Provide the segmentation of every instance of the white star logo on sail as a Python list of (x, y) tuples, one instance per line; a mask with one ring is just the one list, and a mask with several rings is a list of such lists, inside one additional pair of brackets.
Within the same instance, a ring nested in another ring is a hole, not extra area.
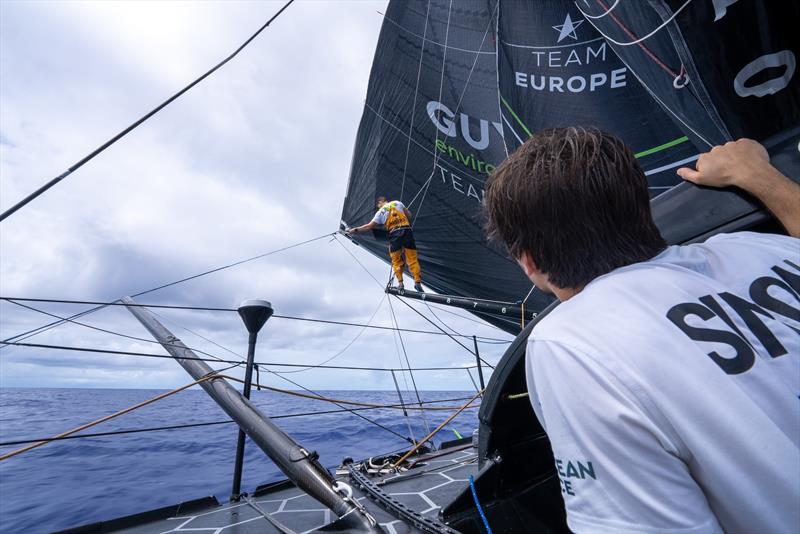
[(568, 13), (563, 24), (551, 27), (559, 32), (557, 43), (559, 43), (564, 39), (569, 37), (577, 41), (576, 29), (585, 21), (581, 20), (573, 21)]

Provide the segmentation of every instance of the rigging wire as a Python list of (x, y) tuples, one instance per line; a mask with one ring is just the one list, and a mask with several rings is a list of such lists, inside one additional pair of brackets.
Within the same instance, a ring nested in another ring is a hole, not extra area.
[[(433, 168), (428, 179), (417, 194), (410, 202), (409, 206), (415, 201), (420, 192), (424, 189), (424, 193), (416, 212), (412, 226), (413, 227), (425, 199), (440, 156), (439, 151), (434, 151)], [(447, 44), (450, 26), (450, 18), (452, 6), (452, 0), (450, 0), (444, 45), (440, 84), (438, 102), (442, 101), (442, 93), (445, 67), (446, 63)], [(480, 53), (476, 51), (474, 60), (455, 109), (455, 114), (458, 114), (465, 94), (470, 82), (472, 75), (477, 64)], [(495, 4), (487, 26), (478, 49), (481, 50), (491, 27), (495, 12), (499, 4), (499, 0)], [(439, 132), (438, 127), (435, 134), (435, 141), (434, 146), (438, 142)], [(422, 47), (424, 49), (424, 41)]]
[(348, 350), (363, 334), (369, 327), (388, 296), (385, 293), (382, 297), (373, 313), (367, 322), (357, 334), (340, 350), (333, 355), (318, 364), (309, 365), (309, 366), (302, 369), (289, 371), (275, 372), (278, 374), (291, 374), (304, 372), (311, 369), (318, 368), (318, 366), (326, 364), (338, 357)]
[[(162, 344), (154, 340), (125, 334), (76, 321), (68, 318), (64, 318), (58, 315), (47, 312), (43, 310), (8, 299), (5, 299), (9, 302), (16, 305), (48, 316), (57, 318), (64, 321), (90, 329), (129, 339), (148, 343), (162, 345)], [(222, 359), (214, 355), (199, 349), (191, 348), (189, 349), (210, 357), (217, 361), (222, 361)], [(4, 342), (5, 345), (11, 345), (17, 343), (11, 342)], [(169, 343), (164, 346), (174, 346)]]
[[(433, 165), (430, 175), (420, 190), (409, 203), (409, 208), (424, 189), (424, 193), (421, 201), (419, 207), (415, 209), (415, 213), (411, 224), (412, 230), (415, 225), (416, 220), (420, 213), (431, 182), (436, 170), (436, 165), (439, 158), (439, 151), (434, 151)], [(445, 34), (440, 80), (438, 102), (442, 102), (442, 97), (447, 51), (447, 47), (449, 35), (452, 6), (452, 0), (450, 0), (448, 7), (448, 15)], [(439, 129), (436, 127), (435, 135), (434, 146), (439, 142)], [(468, 77), (464, 90), (465, 92), (469, 81)], [(478, 54), (476, 54), (475, 61), (473, 65), (477, 62)], [(430, 0), (428, 7), (430, 9)], [(422, 46), (424, 49), (424, 42)]]
[[(465, 315), (457, 313), (442, 306), (429, 302), (425, 302), (430, 306), (440, 311), (486, 327), (492, 328), (500, 331), (506, 334), (506, 332), (497, 326), (486, 321)], [(491, 344), (509, 344), (514, 341), (508, 340), (502, 340), (495, 338), (476, 336), (478, 338), (479, 342)], [(470, 312), (477, 315), (486, 315), (488, 313), (475, 310)], [(505, 319), (501, 317), (494, 317), (497, 319)], [(470, 336), (462, 336), (465, 337), (472, 337)]]
[[(25, 447), (0, 455), (0, 461), (6, 460), (23, 453), (42, 446), (60, 438), (66, 437), (115, 418), (168, 397), (209, 380), (222, 378), (244, 383), (243, 380), (220, 373), (233, 367), (231, 366), (222, 370), (214, 371), (190, 383), (133, 405), (129, 407), (57, 435), (53, 438), (48, 438), (32, 443)], [(344, 403), (352, 405), (379, 409), (383, 408), (406, 409), (405, 406), (368, 403), (354, 401), (333, 399), (315, 394), (310, 395), (288, 390), (266, 386), (256, 383), (257, 387), (280, 393), (332, 403), (352, 413), (401, 438), (410, 442), (414, 445), (414, 451), (422, 445), (409, 438), (405, 437), (389, 428), (359, 414), (352, 409), (342, 407), (340, 403)], [(451, 410), (455, 407), (436, 407), (426, 408), (420, 407), (420, 410)], [(471, 405), (475, 398), (474, 396), (467, 404), (459, 408), (457, 414), (467, 408), (477, 408)]]
[(422, 447), (424, 443), (430, 440), (434, 435), (440, 431), (449, 423), (465, 410), (470, 407), (473, 401), (477, 399), (485, 390), (480, 390), (475, 395), (470, 398), (472, 399), (460, 407), (452, 414), (447, 418), (434, 430), (421, 441), (397, 460), (392, 466), (396, 468), (404, 461)]
[[(74, 428), (65, 432), (59, 434), (54, 437), (59, 438), (73, 434), (128, 413), (132, 411), (180, 392), (190, 387), (218, 377), (218, 371), (214, 371), (206, 376), (180, 387), (169, 391), (123, 409), (107, 416), (102, 417), (91, 422)], [(0, 461), (2, 461), (47, 444), (52, 440), (48, 439), (33, 443), (25, 447), (0, 455)]]
[[(401, 376), (403, 380), (406, 392), (410, 391), (405, 369), (403, 368), (403, 364), (396, 332), (392, 332), (392, 338), (394, 343), (396, 356), (400, 367), (402, 371)], [(403, 401), (402, 393), (399, 391), (399, 387), (396, 381), (395, 373), (392, 373), (393, 379), (398, 390), (398, 393), (402, 403)], [(406, 412), (406, 419), (410, 429), (409, 417)]]
[[(135, 307), (198, 311), (229, 312), (239, 312), (233, 308), (207, 307), (149, 304), (128, 304), (118, 301), (111, 302), (55, 299), (10, 297), (0, 296), (0, 300), (27, 302), (38, 302), (72, 304), (81, 304), (107, 306)], [(394, 327), (312, 318), (274, 314), (271, 319), (278, 319), (293, 320), (347, 326), (386, 330), (394, 330)], [(436, 335), (445, 335), (440, 332), (416, 329), (400, 328), (402, 332)], [(478, 336), (479, 341), (486, 343), (511, 343), (511, 341), (492, 337)], [(478, 321), (462, 315), (456, 314), (446, 309), (437, 307), (441, 310), (486, 326), (498, 329), (496, 326)], [(0, 343), (8, 344), (12, 337)], [(461, 337), (472, 337), (467, 334)], [(74, 319), (73, 315), (68, 319)]]
[[(327, 233), (320, 236), (274, 250), (228, 264), (174, 281), (157, 286), (153, 288), (138, 292), (130, 296), (135, 298), (147, 294), (188, 281), (259, 259), (329, 237), (335, 234)], [(95, 307), (78, 313), (71, 316), (10, 337), (0, 341), (0, 350), (8, 341), (19, 340), (23, 340), (65, 323), (72, 319), (79, 318), (99, 310), (110, 304), (108, 303), (103, 303)], [(113, 304), (121, 303), (118, 298)]]
[[(373, 425), (386, 431), (402, 439), (411, 443), (416, 443), (411, 437), (405, 436), (394, 430), (376, 421), (356, 412), (351, 408), (347, 408), (338, 402), (330, 401), (335, 405), (343, 409)], [(269, 369), (265, 369), (269, 372), (274, 374), (280, 378), (314, 395), (319, 395), (311, 389), (307, 388), (292, 380), (280, 374), (275, 373)], [(257, 383), (255, 384), (262, 388), (267, 388)]]
[(425, 301), (423, 301), (426, 306), (433, 316), (444, 326), (453, 333), (459, 336), (464, 336), (458, 332), (449, 325), (442, 320), (433, 310), (429, 304)]
[(35, 199), (121, 139), (140, 125), (174, 101), (220, 68), (236, 56), (279, 16), (283, 13), (294, 0), (289, 0), (285, 5), (253, 34), (237, 49), (233, 53), (169, 98), (127, 127), (69, 168), (64, 172), (51, 180), (4, 212), (0, 216), (0, 222)]
[[(380, 423), (360, 414), (351, 411), (352, 414), (404, 440), (414, 443), (414, 442), (410, 437), (404, 436)], [(322, 397), (320, 394), (279, 373), (277, 373), (265, 365), (264, 370), (293, 385), (309, 393), (318, 397)], [(257, 380), (254, 384), (259, 388), (274, 390), (278, 389), (261, 385)], [(238, 356), (236, 352), (222, 345), (218, 345), (220, 348)], [(349, 409), (338, 402), (332, 402), (332, 403), (343, 409)], [(227, 377), (233, 380), (241, 381), (241, 380), (231, 377)], [(285, 392), (287, 390), (280, 390)]]
[[(315, 393), (310, 390), (306, 393), (268, 386), (254, 382), (253, 384), (272, 392), (314, 400), (327, 402), (338, 405), (345, 404), (352, 406), (377, 408), (384, 409), (398, 409), (403, 410), (408, 409), (424, 411), (427, 410), (452, 410), (458, 408), (453, 406), (425, 408), (421, 406), (418, 408), (405, 404), (381, 404), (333, 398)], [(227, 375), (217, 375), (220, 377), (239, 382), (244, 384), (244, 380)]]
[(471, 371), (468, 369), (466, 369), (466, 370), (473, 385), (476, 391), (480, 391), (480, 389), (473, 376), (472, 375)]
[(400, 376), (403, 377), (403, 383), (406, 387), (405, 391), (411, 391), (411, 388), (408, 387), (408, 378), (406, 378), (406, 372), (403, 366), (403, 359), (400, 355), (400, 345), (397, 341), (397, 333), (392, 331), (392, 341), (394, 341), (394, 351), (397, 356), (397, 362), (400, 366), (401, 371)]
[(444, 330), (438, 325), (415, 308), (404, 300), (394, 295), (397, 299), (412, 310), (445, 334), (451, 339), (459, 345), (470, 353), (470, 354), (479, 358), (481, 362), (493, 369), (496, 367), (489, 363), (484, 359), (478, 355), (471, 349), (462, 343), (452, 335), (448, 333)]
[[(427, 34), (430, 9), (430, 0), (428, 0), (423, 33), (422, 37), (422, 43), (420, 47), (420, 55), (418, 63), (418, 69), (415, 86), (414, 95), (411, 108), (411, 119), (409, 123), (409, 130), (407, 138), (407, 144), (401, 184), (400, 200), (402, 201), (407, 171), (407, 167), (410, 150), (411, 137), (413, 130), (414, 120), (420, 79), (426, 39)], [(384, 16), (385, 19), (389, 20), (388, 18)]]
[[(149, 310), (152, 314), (157, 316), (163, 320), (174, 325), (215, 346), (223, 350), (227, 350), (225, 347), (214, 341), (196, 332), (173, 321), (167, 319), (161, 315), (151, 310)], [(239, 366), (246, 365), (247, 361), (245, 356), (234, 352), (229, 351), (241, 360)], [(258, 367), (254, 365), (255, 369), (258, 374)]]
[[(94, 438), (118, 435), (193, 428), (236, 423), (232, 420), (223, 420), (219, 421), (213, 421), (175, 425), (118, 430), (94, 433), (78, 434), (54, 438), (29, 438), (10, 441), (0, 442), (0, 447), (20, 445), (42, 441), (59, 441), (88, 438)], [(269, 419), (284, 419), (300, 417), (345, 413), (349, 411), (344, 409), (326, 410), (275, 415), (271, 415)], [(469, 397), (457, 397), (423, 402), (427, 405), (448, 402), (468, 401)], [(352, 408), (352, 411), (363, 411), (378, 410), (387, 408), (366, 407)]]
[[(408, 367), (408, 371), (414, 390), (417, 401), (420, 406), (422, 401), (420, 397), (413, 372), (411, 370), (411, 366), (404, 343), (403, 339), (400, 333), (397, 333), (405, 360)], [(392, 306), (391, 299), (389, 299), (389, 307), (394, 325), (398, 326), (397, 320)], [(427, 432), (430, 433), (430, 426), (423, 411), (421, 414)]]
[(384, 286), (363, 264), (343, 243), (339, 240), (336, 234), (333, 235), (336, 241), (356, 262), (375, 282), (383, 291)]
[[(53, 350), (66, 350), (70, 351), (94, 353), (156, 358), (167, 359), (174, 359), (171, 355), (97, 348), (20, 342), (10, 342), (8, 345), (32, 348), (39, 348)], [(403, 367), (395, 368), (390, 368), (355, 366), (317, 365), (316, 368), (324, 369), (391, 372), (395, 371), (399, 372), (407, 370)], [(475, 369), (477, 365), (470, 365), (459, 367), (422, 367), (412, 369), (416, 371), (446, 371), (458, 369)], [(187, 356), (180, 359), (189, 360), (222, 363), (241, 365), (242, 361), (193, 357)], [(274, 362), (265, 362), (257, 361), (253, 363), (258, 365), (278, 367), (307, 367), (307, 364), (294, 364)]]

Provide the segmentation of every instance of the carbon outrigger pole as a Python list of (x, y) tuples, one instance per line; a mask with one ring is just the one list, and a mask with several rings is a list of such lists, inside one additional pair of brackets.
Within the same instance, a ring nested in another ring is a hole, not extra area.
[[(310, 453), (286, 434), (227, 381), (221, 377), (204, 381), (200, 385), (212, 398), (273, 461), (290, 480), (309, 495), (333, 511), (339, 519), (338, 524), (355, 532), (382, 533), (375, 519), (355, 500), (349, 496), (348, 488), (336, 481), (319, 462), (315, 454)], [(194, 379), (198, 380), (216, 372), (204, 362), (200, 361), (192, 350), (187, 347), (158, 321), (144, 307), (128, 306), (128, 309), (153, 336)], [(122, 301), (127, 305), (137, 304), (129, 297), (123, 297)]]
[(518, 319), (523, 318), (526, 323), (536, 317), (537, 313), (530, 309), (525, 309), (520, 303), (512, 303), (473, 298), (431, 293), (425, 293), (391, 287), (387, 287), (384, 291), (388, 294), (455, 307), (478, 313), (503, 316), (512, 319)]

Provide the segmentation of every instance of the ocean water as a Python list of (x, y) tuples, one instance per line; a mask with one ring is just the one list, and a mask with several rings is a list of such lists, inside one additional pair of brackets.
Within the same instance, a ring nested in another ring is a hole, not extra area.
[[(0, 462), (0, 532), (48, 532), (140, 512), (214, 494), (222, 502), (229, 498), (238, 428), (232, 423), (202, 427), (59, 441)], [(0, 390), (0, 442), (49, 437), (160, 394), (161, 390), (61, 389), (9, 389)], [(307, 449), (318, 451), (323, 465), (334, 468), (347, 455), (356, 459), (406, 448), (408, 442), (350, 413), (279, 418), (274, 421)], [(225, 420), (226, 416), (202, 390), (188, 390), (85, 431), (90, 433)], [(270, 416), (339, 409), (328, 403), (254, 389), (251, 400)], [(248, 440), (242, 484), (243, 491), (253, 491), (258, 485), (283, 478), (282, 474), (258, 447)], [(411, 413), (408, 422), (399, 410), (382, 409), (357, 412), (407, 437), (409, 422), (416, 438), (424, 437), (426, 426), (418, 414)], [(456, 432), (468, 437), (477, 426), (477, 409), (466, 410), (437, 436), (437, 442), (454, 439)], [(323, 393), (332, 397), (385, 404), (398, 402), (396, 391), (328, 391)], [(423, 401), (467, 397), (475, 392), (420, 392)], [(451, 411), (426, 412), (431, 429), (443, 421)], [(23, 446), (0, 446), (0, 455)], [(406, 403), (415, 397), (413, 392), (403, 392)], [(449, 402), (439, 406), (456, 406), (464, 402)]]

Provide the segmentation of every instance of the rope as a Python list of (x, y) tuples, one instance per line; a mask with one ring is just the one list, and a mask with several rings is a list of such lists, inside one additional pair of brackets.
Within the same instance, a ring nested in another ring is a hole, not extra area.
[(473, 475), (469, 475), (468, 479), (471, 490), (472, 495), (478, 511), (481, 518), (488, 534), (493, 534), (487, 518), (481, 505), (478, 498), (476, 489), (474, 483)]
[(521, 303), (521, 329), (525, 329), (525, 321), (524, 308), (525, 304), (532, 293), (532, 292), (536, 287), (534, 283), (529, 291), (526, 296)]
[[(348, 411), (353, 415), (362, 419), (367, 422), (392, 434), (401, 439), (409, 442), (413, 444), (414, 441), (411, 437), (405, 436), (382, 424), (356, 412), (352, 409), (346, 408), (341, 404), (333, 400), (331, 402), (337, 406)], [(280, 374), (275, 374), (280, 378), (314, 395), (319, 396), (317, 393)], [(275, 373), (267, 368), (269, 372)], [(259, 383), (257, 386), (261, 387)]]
[[(114, 431), (71, 435), (58, 438), (54, 437), (50, 438), (33, 438), (4, 442), (0, 442), (0, 447), (32, 443), (42, 441), (59, 441), (88, 438), (94, 438), (130, 434), (211, 426), (234, 423), (234, 420), (224, 420), (206, 422), (143, 428), (137, 429), (126, 429)], [(351, 409), (326, 410), (275, 415), (268, 416), (271, 419), (284, 419), (300, 417), (346, 413), (352, 411), (367, 411), (380, 409), (384, 408), (362, 407)], [(454, 398), (429, 401), (424, 401), (424, 404), (433, 404), (447, 402), (455, 402), (467, 400), (467, 397)]]
[[(414, 440), (411, 438), (403, 435), (380, 423), (360, 414), (354, 412), (350, 410), (352, 414), (360, 418), (369, 423), (413, 444)], [(322, 399), (325, 399), (312, 390), (268, 368), (265, 368), (266, 371), (273, 374), (279, 378)], [(214, 343), (219, 347), (237, 356), (239, 356), (236, 352), (219, 344)], [(272, 389), (262, 385), (257, 381), (255, 385), (259, 389)], [(346, 408), (335, 400), (328, 401), (331, 402), (342, 408)], [(243, 382), (242, 380), (232, 377), (228, 377), (235, 381)], [(279, 390), (284, 392), (287, 390)]]
[[(680, 74), (676, 72), (668, 66), (659, 58), (646, 46), (642, 42), (655, 34), (662, 29), (676, 17), (692, 0), (688, 0), (665, 21), (661, 25), (651, 32), (640, 39), (614, 14), (609, 12), (611, 11), (602, 0), (597, 0), (597, 3), (606, 10), (611, 19), (621, 28), (626, 35), (634, 40), (627, 43), (617, 41), (604, 34), (595, 24), (595, 29), (608, 41), (617, 45), (622, 46), (638, 45), (642, 50), (650, 59), (671, 76), (673, 80), (678, 79), (684, 72), (682, 65)], [(576, 1), (575, 6), (586, 16), (586, 14), (580, 7)]]
[(124, 409), (86, 424), (77, 427), (57, 435), (52, 438), (36, 442), (25, 447), (7, 453), (0, 456), (0, 462), (42, 446), (56, 439), (62, 438), (115, 418), (152, 403), (175, 394), (193, 386), (211, 379), (219, 378), (224, 375), (218, 375), (216, 371), (190, 383)]
[[(623, 42), (617, 41), (601, 33), (605, 39), (614, 44), (621, 46), (630, 46), (635, 44), (639, 44), (645, 40), (648, 39), (660, 31), (676, 17), (684, 8), (690, 4), (692, 0), (686, 0), (671, 16), (655, 29), (646, 35), (638, 39), (635, 35), (629, 34), (635, 40), (628, 42)], [(611, 13), (607, 6), (601, 0), (597, 0), (600, 5), (605, 9), (607, 9), (607, 13), (615, 20), (615, 15)], [(574, 2), (576, 6), (583, 15), (586, 16), (588, 15), (579, 7), (578, 2)], [(621, 26), (627, 34), (630, 30), (622, 26)]]
[[(256, 385), (266, 390), (298, 397), (337, 404), (343, 404), (355, 406), (385, 409), (398, 409), (423, 410), (452, 410), (458, 408), (453, 406), (437, 407), (428, 408), (416, 407), (412, 405), (384, 404), (369, 403), (358, 401), (345, 400), (328, 397), (312, 393), (302, 393), (295, 391), (278, 388), (252, 382)], [(227, 375), (218, 375), (221, 377), (229, 379), (237, 382), (244, 383), (244, 380)]]
[(393, 467), (397, 468), (400, 464), (422, 447), (424, 443), (428, 441), (451, 421), (466, 409), (470, 407), (470, 404), (476, 400), (483, 392), (483, 389), (474, 395), (467, 403), (460, 407), (444, 421), (432, 432), (394, 463)]
[[(221, 374), (221, 371), (216, 371), (190, 383), (124, 409), (86, 424), (79, 426), (55, 436), (38, 441), (19, 449), (0, 455), (0, 461), (6, 460), (54, 441), (64, 439), (78, 432), (118, 417), (173, 395), (200, 383), (213, 379), (224, 378), (237, 382), (244, 383), (241, 379)], [(261, 388), (280, 393), (316, 400), (326, 401), (336, 404), (347, 404), (375, 409), (397, 409), (450, 410), (454, 407), (441, 407), (419, 408), (394, 405), (386, 405), (340, 400), (314, 395), (310, 395), (257, 384)], [(384, 429), (404, 439), (415, 443), (411, 439), (401, 435), (387, 427), (356, 414)], [(460, 407), (458, 413), (469, 407), (476, 397), (472, 397), (467, 405)], [(118, 431), (114, 433), (131, 433), (134, 431)], [(353, 410), (346, 409), (344, 410), (353, 413)], [(221, 422), (203, 424), (221, 424)], [(85, 435), (81, 437), (91, 437)]]
[(615, 0), (612, 6), (609, 8), (603, 13), (599, 15), (593, 16), (584, 13), (584, 17), (585, 16), (589, 19), (595, 20), (600, 19), (610, 14), (611, 11), (616, 8), (619, 3), (620, 0)]
[(229, 56), (216, 65), (152, 110), (133, 123), (62, 173), (48, 182), (7, 210), (0, 215), (0, 222), (45, 192), (111, 146), (154, 115), (220, 68), (236, 56), (280, 15), (295, 0), (289, 0), (285, 5)]

